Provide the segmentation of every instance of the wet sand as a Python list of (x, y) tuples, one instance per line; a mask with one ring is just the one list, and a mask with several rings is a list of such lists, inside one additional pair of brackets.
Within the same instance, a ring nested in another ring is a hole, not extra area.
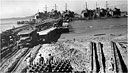
[[(114, 18), (116, 19), (106, 19), (90, 20), (82, 20), (74, 21), (70, 23), (71, 29), (70, 28), (71, 32), (66, 34), (62, 34), (61, 38), (69, 39), (76, 38), (81, 39), (79, 38), (83, 39), (87, 39), (93, 37), (91, 38), (99, 37), (103, 37), (101, 36), (108, 38), (108, 39), (112, 37), (114, 39), (115, 37), (119, 37), (117, 36), (120, 35), (120, 34), (126, 36), (127, 32), (127, 18), (116, 18), (118, 19)], [(105, 35), (94, 36), (97, 34), (103, 34)], [(127, 37), (123, 38), (126, 39), (126, 38)], [(113, 36), (114, 34), (115, 36)]]
[[(128, 39), (127, 34), (128, 34), (127, 29), (127, 18), (115, 18), (113, 19), (106, 19), (90, 20), (82, 20), (74, 21), (70, 23), (71, 31), (72, 32), (68, 33), (62, 34), (59, 40), (59, 41), (63, 41), (70, 40), (75, 42), (72, 43), (74, 43), (79, 46), (77, 47), (73, 47), (76, 49), (80, 48), (78, 49), (80, 50), (84, 48), (88, 49), (86, 50), (88, 51), (83, 51), (81, 52), (89, 54), (89, 45), (90, 41), (93, 41), (97, 43), (100, 42), (102, 42), (104, 46), (103, 47), (104, 54), (106, 59), (106, 69), (107, 73), (111, 73), (114, 71), (109, 71), (108, 68), (109, 70), (109, 65), (110, 57), (111, 59), (113, 54), (110, 43), (112, 41), (119, 42), (117, 43), (121, 42), (125, 42), (126, 43), (122, 43), (126, 46), (126, 48), (122, 48), (121, 45), (118, 46), (124, 61), (128, 68), (127, 58), (128, 58), (127, 56), (128, 52), (127, 53), (128, 49), (127, 48), (128, 44), (127, 37)], [(89, 69), (90, 65), (86, 62), (83, 62), (85, 61), (84, 58), (82, 63), (78, 62), (80, 64), (76, 66), (75, 65), (73, 66), (77, 69), (75, 70), (81, 70), (79, 71), (86, 69), (87, 69), (88, 72), (90, 68)], [(81, 64), (84, 63), (86, 64), (84, 66), (87, 68), (82, 67)], [(71, 46), (71, 44), (68, 45)], [(75, 41), (73, 40), (75, 39)], [(86, 59), (88, 59), (87, 57)], [(88, 56), (89, 58), (89, 55)]]
[[(38, 55), (40, 52), (44, 58), (48, 58), (47, 57), (50, 52), (54, 57), (55, 55), (55, 60), (64, 59), (70, 59), (71, 63), (72, 66), (74, 71), (84, 71), (88, 73), (89, 73), (91, 68), (90, 63), (91, 50), (90, 49), (90, 41), (97, 42), (95, 43), (101, 42), (103, 45), (103, 52), (105, 59), (105, 71), (108, 73), (114, 73), (114, 71), (110, 70), (111, 68), (111, 58), (113, 58), (113, 50), (110, 43), (112, 41), (121, 42), (125, 42), (125, 44), (123, 43), (125, 46), (128, 45), (127, 43), (126, 45), (127, 39), (127, 19), (125, 18), (121, 18), (117, 19), (108, 19), (90, 20), (81, 20), (73, 21), (69, 23), (70, 25), (70, 32), (68, 33), (62, 33), (60, 37), (56, 43), (46, 44), (42, 44), (43, 46), (39, 51)], [(127, 54), (128, 54), (127, 50), (127, 46), (126, 48), (122, 48), (118, 43), (118, 46), (124, 61), (128, 68), (127, 58)], [(99, 49), (98, 49), (97, 55), (100, 56)], [(101, 68), (100, 73), (102, 70)], [(99, 61), (100, 63), (100, 60)]]

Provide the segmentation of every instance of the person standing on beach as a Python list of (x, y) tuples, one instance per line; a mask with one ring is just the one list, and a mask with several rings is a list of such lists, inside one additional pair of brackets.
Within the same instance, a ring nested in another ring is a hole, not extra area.
[(27, 66), (31, 65), (31, 53), (25, 60), (27, 64)]
[(41, 56), (41, 54), (38, 56), (40, 56), (39, 60), (39, 64), (43, 64), (44, 62), (44, 57)]
[(48, 63), (49, 71), (50, 72), (52, 72), (51, 64), (53, 63), (53, 56), (50, 55), (52, 54), (48, 54), (47, 63)]
[(53, 56), (50, 55), (52, 54), (48, 54), (47, 63), (51, 64), (53, 61)]

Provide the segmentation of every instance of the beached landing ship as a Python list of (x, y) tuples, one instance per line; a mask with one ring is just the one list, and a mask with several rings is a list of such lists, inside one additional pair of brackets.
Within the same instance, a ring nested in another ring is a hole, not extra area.
[(32, 47), (34, 44), (35, 46), (35, 44), (38, 40), (38, 36), (36, 32), (36, 30), (24, 30), (22, 31), (17, 34), (19, 38), (18, 44), (17, 42), (19, 48), (21, 48), (25, 46), (27, 46)]

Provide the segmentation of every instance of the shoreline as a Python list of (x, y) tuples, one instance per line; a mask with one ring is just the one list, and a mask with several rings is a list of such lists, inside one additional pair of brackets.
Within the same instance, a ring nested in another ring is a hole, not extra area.
[[(88, 20), (84, 18), (81, 19), (81, 18), (76, 19), (78, 18), (75, 19), (74, 17), (73, 21), (82, 20), (90, 21), (93, 20), (99, 20), (110, 19), (114, 19), (127, 18), (127, 16), (122, 16), (118, 18), (113, 17), (101, 18), (88, 19)], [(1, 31), (0, 34), (5, 33), (3, 32), (14, 30), (13, 28), (11, 28), (4, 31)], [(30, 24), (23, 24), (23, 26), (16, 27), (15, 29), (16, 29), (24, 27)], [(48, 22), (46, 20), (48, 19), (44, 20), (44, 22), (41, 23), (44, 23), (45, 21)], [(17, 19), (18, 20), (16, 17), (15, 19), (13, 18), (15, 21)], [(21, 19), (27, 19), (25, 18), (18, 18)], [(12, 18), (6, 18), (10, 20)], [(4, 20), (6, 20), (5, 18)], [(1, 19), (0, 18), (0, 20), (1, 20)], [(9, 23), (8, 22), (8, 24), (9, 24)], [(22, 24), (21, 23), (21, 25), (22, 25)], [(14, 25), (14, 27), (15, 27), (15, 26)]]

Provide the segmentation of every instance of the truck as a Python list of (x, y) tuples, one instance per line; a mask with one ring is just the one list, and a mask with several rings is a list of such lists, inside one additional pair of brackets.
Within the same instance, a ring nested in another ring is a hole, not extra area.
[(69, 20), (63, 20), (62, 27), (65, 29), (69, 29)]
[(63, 33), (64, 32), (69, 32), (69, 20), (67, 19), (60, 19), (59, 22), (53, 24), (54, 27), (57, 27), (57, 29), (61, 29)]

